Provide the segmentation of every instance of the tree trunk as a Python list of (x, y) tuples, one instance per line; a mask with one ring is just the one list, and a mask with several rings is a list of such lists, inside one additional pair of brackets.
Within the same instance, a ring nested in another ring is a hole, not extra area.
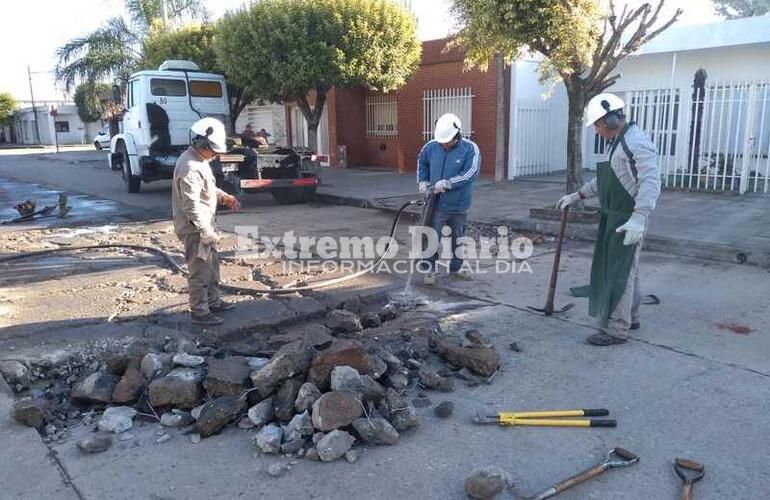
[(496, 102), (497, 108), (496, 124), (495, 161), (495, 182), (499, 182), (504, 179), (505, 167), (505, 141), (507, 129), (505, 122), (506, 113), (505, 101), (506, 103), (505, 88), (505, 63), (502, 53), (498, 53), (496, 57), (497, 98)]
[(316, 91), (316, 99), (315, 106), (311, 108), (307, 99), (306, 95), (302, 95), (297, 98), (298, 105), (303, 114), (308, 125), (308, 147), (313, 150), (316, 154), (319, 153), (318, 146), (317, 130), (320, 123), (326, 99), (328, 88), (324, 87), (319, 87), (315, 89)]
[(585, 91), (579, 77), (574, 75), (570, 77), (569, 84), (565, 79), (565, 84), (567, 84), (568, 102), (567, 163), (567, 169), (566, 192), (571, 193), (576, 191), (583, 185), (582, 168), (582, 152), (583, 124), (585, 97)]
[(308, 120), (308, 147), (314, 151), (314, 152), (318, 153), (318, 145), (317, 132), (319, 121), (314, 121)]

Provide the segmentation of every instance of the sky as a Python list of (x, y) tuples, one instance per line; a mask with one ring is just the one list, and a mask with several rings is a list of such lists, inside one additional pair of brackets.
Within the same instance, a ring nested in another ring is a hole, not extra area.
[[(26, 0), (6, 3), (3, 7), (2, 25), (0, 25), (0, 45), (3, 49), (0, 58), (3, 70), (0, 74), (0, 92), (10, 92), (20, 101), (30, 99), (30, 84), (27, 73), (28, 64), (32, 72), (32, 86), (36, 100), (62, 100), (65, 92), (54, 85), (52, 71), (55, 65), (55, 49), (73, 38), (83, 35), (97, 28), (108, 19), (123, 14), (123, 0)], [(455, 29), (455, 23), (450, 13), (451, 0), (411, 0), (412, 7), (418, 19), (419, 36), (423, 41), (445, 37)], [(717, 20), (710, 0), (667, 0), (667, 8), (670, 13), (678, 6), (685, 10), (679, 24), (695, 24)], [(204, 0), (213, 20), (220, 17), (227, 11), (238, 8), (246, 0)], [(628, 0), (631, 5), (642, 4), (642, 0)]]

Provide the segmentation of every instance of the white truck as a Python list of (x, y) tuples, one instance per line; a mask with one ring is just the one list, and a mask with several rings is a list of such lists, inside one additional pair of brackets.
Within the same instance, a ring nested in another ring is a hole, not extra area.
[[(129, 193), (139, 193), (142, 182), (172, 178), (177, 157), (190, 145), (190, 126), (201, 117), (215, 117), (228, 126), (230, 122), (227, 89), (223, 75), (201, 72), (196, 64), (190, 61), (165, 61), (157, 70), (144, 70), (130, 75), (126, 89), (126, 103), (120, 132), (111, 138), (108, 160), (111, 168), (122, 172), (123, 180)], [(234, 194), (269, 190), (278, 203), (295, 203), (307, 201), (315, 193), (319, 180), (313, 171), (314, 159), (310, 151), (271, 146), (263, 147), (256, 144), (243, 144), (240, 138), (228, 139), (228, 153), (219, 155), (211, 164), (221, 188)]]

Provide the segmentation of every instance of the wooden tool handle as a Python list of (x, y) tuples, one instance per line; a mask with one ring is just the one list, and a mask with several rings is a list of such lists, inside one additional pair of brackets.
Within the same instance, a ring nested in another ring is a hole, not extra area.
[(693, 500), (693, 491), (692, 484), (684, 484), (682, 490), (682, 494), (681, 499), (684, 500)]
[(545, 309), (545, 314), (549, 315), (553, 314), (555, 293), (561, 254), (568, 216), (568, 207), (565, 207), (562, 212), (560, 227), (556, 247), (552, 271), (550, 279), (549, 288)]
[(599, 464), (599, 465), (571, 477), (570, 478), (559, 483), (554, 486), (555, 490), (560, 493), (577, 485), (593, 478), (605, 472), (604, 464)]

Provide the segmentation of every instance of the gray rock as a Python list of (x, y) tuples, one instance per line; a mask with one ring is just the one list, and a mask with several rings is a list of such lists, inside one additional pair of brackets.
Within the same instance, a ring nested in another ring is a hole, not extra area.
[(302, 377), (295, 377), (286, 380), (282, 383), (279, 389), (274, 396), (274, 414), (276, 418), (282, 421), (287, 421), (291, 419), (294, 414), (295, 403), (302, 383)]
[(351, 463), (355, 463), (358, 459), (358, 453), (356, 450), (350, 449), (352, 450), (348, 450), (345, 454), (345, 458), (347, 462)]
[(381, 319), (377, 313), (370, 312), (362, 315), (360, 319), (363, 328), (373, 328), (377, 327), (381, 325)]
[(329, 386), (331, 373), (335, 366), (349, 366), (359, 371), (359, 373), (367, 373), (370, 367), (369, 362), (369, 355), (365, 347), (359, 342), (354, 340), (345, 339), (334, 342), (329, 348), (316, 354), (312, 361), (309, 371), (307, 381), (316, 385), (321, 391), (325, 391)]
[(237, 425), (240, 429), (247, 430), (255, 428), (254, 424), (251, 421), (248, 417), (249, 416), (245, 416), (241, 418), (240, 418)]
[(253, 424), (257, 427), (260, 427), (270, 422), (274, 419), (274, 410), (273, 397), (270, 397), (253, 406), (253, 407), (248, 410), (248, 417)]
[(470, 498), (478, 500), (490, 500), (503, 491), (511, 482), (509, 475), (497, 466), (489, 466), (483, 468), (474, 470), (466, 479), (464, 485), (465, 492)]
[(141, 361), (140, 368), (143, 375), (146, 379), (150, 380), (159, 372), (167, 367), (169, 358), (167, 355), (162, 355), (154, 353), (147, 353)]
[(267, 364), (257, 371), (251, 374), (252, 383), (261, 397), (266, 397), (272, 394), (284, 380), (294, 377), (303, 373), (307, 370), (313, 357), (314, 349), (304, 342), (293, 342), (280, 348)]
[(302, 413), (295, 415), (287, 425), (283, 427), (283, 440), (287, 442), (297, 440), (301, 438), (311, 436), (313, 433), (313, 425), (308, 411), (307, 410)]
[(141, 372), (132, 365), (126, 368), (122, 377), (116, 386), (112, 394), (112, 402), (119, 404), (133, 403), (140, 397), (145, 385), (145, 379)]
[(313, 405), (312, 416), (312, 421), (315, 428), (325, 432), (349, 425), (357, 418), (362, 415), (363, 409), (361, 401), (354, 395), (349, 393), (333, 391), (322, 395)]
[(202, 437), (208, 437), (218, 433), (229, 423), (235, 420), (244, 408), (245, 402), (236, 396), (224, 396), (215, 399), (205, 404), (202, 409), (199, 418), (196, 423), (194, 429)]
[(133, 426), (133, 418), (136, 416), (137, 412), (134, 408), (126, 406), (107, 407), (98, 422), (97, 426), (100, 431), (107, 432), (111, 432), (117, 434), (130, 430)]
[(399, 439), (399, 434), (395, 428), (388, 422), (384, 419), (379, 417), (372, 417), (370, 418), (359, 418), (354, 421), (352, 425), (356, 433), (364, 442), (374, 445), (392, 445), (397, 443)]
[(370, 365), (369, 375), (375, 380), (380, 379), (384, 375), (388, 368), (388, 367), (384, 360), (378, 355), (370, 355), (369, 359)]
[(203, 365), (205, 361), (204, 357), (188, 354), (183, 352), (173, 355), (172, 361), (174, 365), (179, 366), (194, 368)]
[(301, 438), (297, 439), (283, 443), (281, 446), (281, 453), (285, 454), (289, 454), (296, 453), (303, 449), (308, 440)]
[(166, 412), (161, 415), (161, 425), (168, 427), (183, 427), (194, 423), (196, 419), (188, 412), (178, 410), (174, 410), (171, 412)]
[(395, 373), (386, 375), (385, 380), (385, 384), (400, 392), (405, 390), (408, 386), (409, 382), (407, 377), (399, 373)]
[(452, 392), (454, 389), (454, 380), (450, 378), (446, 378), (441, 376), (434, 370), (425, 366), (419, 367), (418, 375), (419, 381), (423, 388), (445, 392)]
[(16, 360), (2, 360), (0, 363), (0, 371), (8, 383), (12, 385), (18, 384), (25, 385), (29, 383), (30, 370), (23, 362)]
[(317, 432), (313, 434), (312, 439), (312, 443), (315, 445), (327, 434), (323, 432)]
[(29, 397), (25, 397), (15, 402), (12, 410), (14, 419), (21, 424), (39, 429), (43, 427), (48, 417), (48, 413), (45, 408), (43, 402)]
[(314, 447), (307, 450), (304, 455), (306, 459), (314, 461), (316, 461), (320, 460), (317, 449)]
[(379, 316), (382, 322), (394, 320), (398, 317), (399, 312), (398, 308), (394, 305), (389, 303), (382, 307), (379, 313)]
[(200, 412), (201, 412), (204, 405), (205, 404), (201, 404), (201, 405), (195, 407), (190, 410), (190, 414), (194, 420), (198, 420), (200, 416)]
[(313, 404), (321, 395), (320, 390), (313, 384), (309, 382), (305, 382), (300, 388), (294, 405), (297, 412), (302, 412), (311, 408)]
[(326, 317), (324, 324), (335, 333), (352, 333), (362, 331), (362, 325), (358, 316), (354, 312), (336, 309), (329, 312)]
[(105, 372), (95, 372), (88, 376), (80, 382), (76, 384), (72, 391), (72, 399), (77, 402), (89, 404), (111, 404), (113, 392), (119, 380), (116, 376)]
[(286, 473), (290, 469), (287, 465), (280, 463), (276, 463), (269, 466), (267, 470), (268, 475), (272, 477), (279, 477)]
[(378, 400), (383, 398), (385, 394), (385, 389), (371, 377), (368, 375), (360, 375), (358, 371), (348, 366), (338, 366), (333, 369), (331, 377), (331, 387), (333, 391), (341, 391), (355, 393), (361, 395), (363, 400)]
[(450, 401), (445, 401), (437, 405), (434, 409), (434, 413), (437, 417), (442, 418), (446, 418), (450, 417), (453, 413), (454, 409), (454, 403)]
[(337, 430), (333, 430), (323, 437), (316, 446), (317, 453), (321, 461), (328, 462), (336, 460), (344, 456), (346, 452), (350, 449), (355, 441), (355, 438), (345, 431)]
[(149, 387), (149, 394), (150, 402), (155, 408), (164, 407), (171, 407), (185, 409), (190, 409), (199, 405), (203, 397), (203, 391), (201, 383), (203, 379), (203, 372), (192, 368), (178, 368), (173, 370), (167, 375), (152, 381)]
[(418, 426), (422, 423), (422, 419), (417, 415), (413, 406), (407, 405), (405, 409), (394, 411), (392, 413), (391, 423), (396, 430), (400, 432), (403, 432), (407, 430)]
[(89, 453), (98, 453), (106, 451), (112, 445), (112, 439), (111, 435), (104, 433), (96, 433), (80, 440), (75, 444), (82, 452)]
[(263, 453), (276, 454), (280, 452), (282, 437), (282, 432), (281, 428), (274, 424), (269, 424), (260, 430), (256, 437), (256, 445)]
[(210, 397), (229, 396), (238, 396), (246, 389), (250, 386), (250, 374), (252, 370), (246, 357), (232, 356), (221, 359), (209, 358), (207, 378), (203, 383)]
[(247, 363), (252, 371), (257, 371), (266, 365), (270, 360), (270, 358), (254, 357), (246, 357)]

